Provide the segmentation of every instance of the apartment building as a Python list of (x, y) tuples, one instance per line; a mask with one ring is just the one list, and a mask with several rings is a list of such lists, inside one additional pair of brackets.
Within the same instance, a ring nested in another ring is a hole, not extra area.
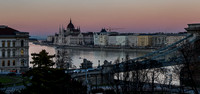
[(1, 25), (0, 28), (0, 73), (5, 72), (9, 72), (13, 71), (18, 72), (18, 73), (27, 71), (29, 67), (29, 46), (28, 41), (29, 43), (29, 33), (27, 32), (21, 32), (17, 30), (11, 28), (7, 26)]

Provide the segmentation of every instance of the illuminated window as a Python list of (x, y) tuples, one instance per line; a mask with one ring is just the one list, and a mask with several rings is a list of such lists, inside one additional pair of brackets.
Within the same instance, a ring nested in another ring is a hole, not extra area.
[(7, 66), (10, 66), (10, 60), (8, 60), (8, 62)]
[(13, 60), (13, 66), (15, 66), (15, 60)]
[(5, 61), (2, 61), (2, 66), (5, 66)]
[(10, 41), (7, 42), (7, 47), (10, 47)]
[(5, 41), (2, 41), (2, 47), (5, 47)]
[(21, 54), (23, 57), (24, 53), (24, 50), (22, 48), (21, 50)]

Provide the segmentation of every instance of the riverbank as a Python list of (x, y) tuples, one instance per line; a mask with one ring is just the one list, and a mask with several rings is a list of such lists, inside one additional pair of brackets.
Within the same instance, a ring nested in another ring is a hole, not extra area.
[(77, 46), (57, 46), (57, 48), (62, 48), (71, 49), (84, 50), (88, 50), (103, 51), (126, 51), (124, 52), (132, 51), (137, 52), (138, 51), (147, 52), (151, 52), (155, 50), (156, 49), (152, 49), (138, 48), (131, 48), (133, 49), (127, 48), (113, 48), (99, 47), (91, 47)]
[[(100, 60), (100, 65), (102, 65), (105, 60), (114, 62), (116, 59), (120, 58), (120, 61), (122, 58), (126, 58), (126, 55), (129, 55), (130, 59), (132, 59), (143, 56), (151, 52), (149, 49), (144, 49), (143, 51), (138, 49), (139, 50), (134, 49), (129, 51), (129, 50), (118, 49), (112, 50), (114, 49), (103, 49), (97, 48), (79, 47), (70, 47), (60, 46), (50, 45), (38, 44), (36, 45), (31, 42), (29, 44), (29, 61), (32, 61), (31, 53), (38, 53), (42, 50), (46, 50), (49, 54), (49, 55), (53, 55), (57, 53), (57, 51), (61, 49), (66, 49), (61, 51), (66, 51), (70, 56), (72, 60), (72, 62), (75, 66), (79, 67), (82, 62), (83, 62), (83, 58), (84, 58), (92, 62), (93, 62), (93, 66), (98, 66)], [(32, 66), (31, 64), (30, 66)]]
[(32, 42), (36, 45), (40, 45), (45, 46), (54, 47), (60, 49), (58, 48), (63, 49), (63, 48), (66, 49), (72, 49), (83, 50), (87, 50), (102, 51), (123, 51), (127, 52), (131, 51), (138, 52), (138, 51), (143, 52), (151, 52), (156, 50), (157, 49), (159, 48), (147, 47), (136, 47), (138, 48), (134, 47), (136, 48), (124, 47), (115, 47), (107, 46), (101, 47), (103, 46), (99, 47), (101, 46), (91, 46), (93, 45), (85, 46), (74, 46), (60, 45), (51, 44), (43, 43), (36, 43)]

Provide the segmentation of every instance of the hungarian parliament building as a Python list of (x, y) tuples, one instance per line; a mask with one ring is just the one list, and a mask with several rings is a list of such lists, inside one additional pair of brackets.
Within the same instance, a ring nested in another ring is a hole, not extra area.
[(187, 33), (186, 32), (174, 33), (161, 33), (163, 32), (157, 33), (124, 33), (114, 32), (108, 29), (103, 28), (98, 32), (81, 32), (80, 27), (76, 28), (75, 27), (73, 24), (71, 18), (70, 21), (66, 28), (62, 26), (59, 27), (59, 32), (54, 35), (48, 36), (47, 38), (47, 42), (54, 45), (71, 46), (82, 46), (87, 45), (104, 47), (108, 46), (115, 47), (124, 47), (122, 46), (129, 47), (161, 47), (172, 44), (173, 43), (186, 37), (187, 35)]
[(93, 44), (93, 33), (91, 32), (85, 33), (81, 33), (80, 28), (75, 28), (73, 24), (72, 23), (71, 19), (70, 18), (70, 23), (68, 24), (66, 28), (62, 27), (59, 27), (59, 33), (57, 34), (54, 35), (56, 36), (50, 36), (48, 37), (52, 39), (48, 39), (51, 40), (54, 44), (61, 45), (89, 45)]

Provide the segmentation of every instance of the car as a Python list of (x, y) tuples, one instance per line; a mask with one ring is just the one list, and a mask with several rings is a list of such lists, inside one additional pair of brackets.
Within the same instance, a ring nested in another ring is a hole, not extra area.
[(76, 73), (80, 73), (82, 71), (77, 69), (72, 72)]
[(82, 74), (83, 73), (86, 72), (86, 69), (81, 69)]

